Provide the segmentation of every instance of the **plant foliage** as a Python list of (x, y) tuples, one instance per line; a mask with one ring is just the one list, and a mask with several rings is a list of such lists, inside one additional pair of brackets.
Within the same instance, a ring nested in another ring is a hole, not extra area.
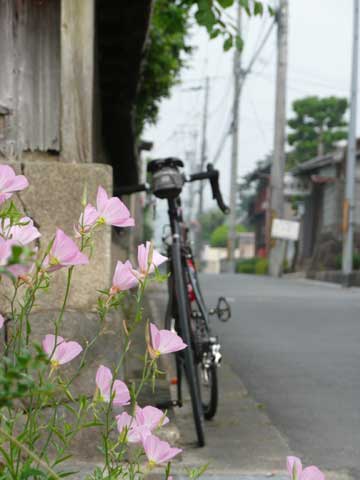
[[(169, 96), (172, 87), (177, 83), (180, 71), (186, 64), (186, 60), (192, 49), (191, 40), (189, 32), (194, 23), (206, 29), (211, 39), (219, 37), (223, 37), (223, 47), (225, 51), (235, 47), (241, 50), (243, 46), (243, 40), (239, 34), (234, 20), (228, 10), (235, 5), (237, 0), (156, 0), (150, 26), (149, 39), (145, 54), (143, 70), (136, 102), (136, 127), (137, 135), (140, 135), (146, 122), (155, 123), (158, 115), (160, 100)], [(264, 11), (264, 3), (257, 0), (239, 0), (242, 7), (247, 15), (262, 15)], [(271, 15), (275, 12), (271, 8), (267, 7)]]
[(344, 117), (348, 107), (347, 98), (331, 97), (320, 98), (316, 96), (311, 96), (296, 100), (293, 104), (293, 108), (295, 116), (288, 121), (288, 126), (292, 129), (288, 136), (288, 143), (295, 148), (288, 154), (288, 167), (293, 167), (316, 156), (320, 156), (330, 152), (334, 149), (336, 142), (347, 138), (347, 124)]

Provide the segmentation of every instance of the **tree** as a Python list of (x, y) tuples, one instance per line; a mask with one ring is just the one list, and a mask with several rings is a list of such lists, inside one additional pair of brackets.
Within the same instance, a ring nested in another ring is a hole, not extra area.
[(320, 156), (330, 152), (334, 149), (336, 142), (347, 138), (347, 124), (344, 117), (348, 107), (347, 98), (331, 97), (320, 98), (316, 96), (310, 96), (295, 101), (292, 106), (296, 115), (287, 122), (292, 131), (288, 135), (288, 143), (295, 148), (288, 155), (288, 168), (293, 167), (316, 156)]
[[(177, 83), (181, 69), (186, 65), (186, 58), (191, 53), (192, 47), (189, 41), (189, 32), (194, 22), (206, 29), (211, 39), (223, 36), (223, 45), (225, 52), (235, 46), (239, 49), (243, 49), (243, 41), (238, 32), (235, 24), (229, 17), (226, 10), (234, 5), (237, 0), (156, 0), (150, 26), (148, 43), (144, 55), (143, 69), (136, 101), (135, 118), (137, 138), (141, 135), (146, 122), (151, 123), (156, 123), (160, 103), (162, 99), (168, 97), (173, 86)], [(263, 1), (253, 0), (239, 0), (242, 7), (248, 15), (262, 15), (264, 10)], [(269, 13), (273, 14), (272, 8), (268, 7)]]
[[(229, 226), (225, 224), (222, 224), (213, 231), (210, 238), (210, 243), (211, 247), (226, 247), (227, 245), (229, 233)], [(236, 228), (236, 232), (239, 233), (247, 232), (247, 228), (242, 225), (238, 225)]]
[(189, 27), (189, 11), (171, 0), (156, 0), (150, 27), (148, 44), (146, 49), (144, 66), (136, 103), (136, 127), (137, 135), (140, 136), (146, 122), (155, 123), (158, 115), (159, 105), (162, 99), (168, 97), (173, 86), (177, 83), (179, 72), (185, 64), (186, 56), (191, 53), (191, 48), (187, 41), (187, 31)]
[(224, 220), (224, 215), (218, 208), (214, 208), (203, 213), (199, 220), (201, 225), (201, 229), (202, 235), (204, 242), (209, 242), (212, 234), (216, 228), (223, 224)]

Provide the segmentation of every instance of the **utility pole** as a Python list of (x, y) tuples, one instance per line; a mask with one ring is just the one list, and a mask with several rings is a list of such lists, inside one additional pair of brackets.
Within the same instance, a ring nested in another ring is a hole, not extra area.
[[(283, 184), (285, 165), (285, 138), (286, 116), (286, 90), (287, 70), (288, 32), (288, 0), (279, 0), (279, 5), (277, 13), (277, 64), (276, 87), (275, 121), (274, 144), (273, 155), (271, 167), (270, 186), (270, 204), (271, 212), (270, 219), (278, 218), (281, 219), (284, 215), (284, 201)], [(269, 272), (271, 276), (278, 277), (282, 275), (283, 264), (285, 252), (285, 241), (276, 239), (276, 243), (270, 247), (269, 258)]]
[(345, 195), (343, 207), (343, 251), (342, 260), (343, 286), (350, 286), (350, 276), (353, 266), (353, 247), (354, 225), (355, 193), (356, 146), (356, 127), (357, 105), (358, 71), (359, 41), (359, 0), (354, 0), (353, 25), (353, 40), (352, 63), (351, 95), (350, 104), (350, 122), (348, 140), (346, 170), (346, 180)]
[[(197, 142), (198, 132), (194, 128), (190, 133), (191, 141), (190, 148), (185, 152), (186, 164), (189, 168), (191, 174), (196, 172), (196, 162)], [(194, 191), (194, 182), (189, 183), (188, 192), (189, 196), (188, 196), (186, 212), (187, 219), (187, 223), (191, 224), (193, 220), (194, 196), (195, 192)]]
[[(207, 158), (207, 129), (208, 111), (210, 88), (210, 80), (208, 75), (205, 80), (205, 94), (203, 111), (202, 130), (201, 158), (200, 161), (200, 170), (203, 171), (204, 170)], [(199, 194), (198, 213), (197, 217), (199, 222), (197, 239), (195, 248), (196, 256), (200, 261), (200, 257), (202, 249), (202, 231), (200, 221), (201, 216), (203, 213), (203, 202), (204, 182), (199, 182)]]
[[(230, 183), (230, 206), (229, 227), (228, 250), (228, 271), (231, 273), (235, 273), (235, 258), (236, 236), (236, 202), (238, 191), (237, 187), (238, 167), (239, 124), (239, 109), (240, 99), (243, 81), (242, 81), (241, 58), (241, 51), (235, 48), (233, 62), (234, 86), (233, 111), (232, 128), (231, 127), (232, 139), (231, 174)], [(242, 9), (239, 1), (238, 3), (237, 16), (237, 26), (238, 34), (241, 35), (242, 19)]]
[[(207, 158), (207, 129), (208, 111), (209, 97), (210, 81), (208, 75), (205, 80), (205, 95), (203, 111), (202, 130), (202, 140), (201, 151), (200, 170), (202, 171), (204, 170)], [(199, 218), (203, 212), (203, 182), (200, 182), (199, 187), (199, 199), (198, 214)]]

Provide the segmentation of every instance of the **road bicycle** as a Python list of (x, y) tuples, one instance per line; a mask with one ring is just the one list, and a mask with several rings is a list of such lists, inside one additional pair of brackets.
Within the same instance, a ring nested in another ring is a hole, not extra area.
[[(117, 194), (121, 195), (144, 191), (151, 192), (158, 198), (167, 200), (171, 234), (165, 238), (169, 260), (168, 265), (168, 288), (169, 296), (165, 319), (165, 328), (176, 331), (189, 347), (175, 354), (177, 381), (177, 398), (171, 402), (171, 406), (183, 406), (182, 384), (183, 372), (188, 384), (194, 421), (199, 446), (205, 446), (203, 419), (210, 420), (216, 413), (218, 402), (218, 388), (217, 369), (221, 362), (221, 347), (217, 336), (213, 334), (210, 325), (210, 316), (215, 315), (222, 321), (227, 321), (231, 315), (230, 307), (224, 296), (220, 297), (215, 308), (207, 309), (201, 291), (195, 262), (188, 236), (188, 229), (184, 222), (181, 205), (181, 193), (185, 183), (197, 181), (209, 180), (213, 197), (217, 202), (220, 209), (226, 214), (229, 210), (223, 200), (219, 186), (219, 173), (211, 164), (207, 164), (207, 171), (185, 176), (180, 169), (185, 166), (182, 161), (176, 158), (167, 158), (150, 161), (148, 166), (151, 182), (151, 186), (144, 184), (120, 188)], [(159, 405), (164, 408), (170, 405)]]

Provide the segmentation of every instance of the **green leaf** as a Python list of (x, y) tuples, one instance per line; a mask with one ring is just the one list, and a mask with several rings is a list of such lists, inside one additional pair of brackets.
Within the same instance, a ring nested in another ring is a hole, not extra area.
[(212, 39), (217, 38), (221, 32), (221, 30), (216, 28), (211, 32), (210, 37)]
[(198, 10), (195, 14), (195, 17), (197, 21), (200, 25), (205, 26), (210, 34), (212, 30), (217, 21), (216, 17), (211, 7), (211, 4), (206, 0), (199, 0), (198, 6)]
[(42, 471), (41, 470), (29, 467), (28, 467), (22, 471), (20, 478), (20, 480), (26, 480), (30, 478), (42, 478), (47, 479), (47, 475)]
[(249, 2), (249, 0), (238, 0), (240, 1), (240, 5), (244, 8), (248, 16), (251, 16), (251, 12)]
[(255, 1), (254, 6), (254, 15), (262, 15), (263, 13), (263, 4), (261, 2), (257, 1)]
[(275, 12), (276, 13), (274, 8), (269, 5), (267, 6), (268, 12), (271, 16), (275, 16)]
[(231, 49), (233, 45), (233, 38), (232, 36), (228, 36), (225, 41), (224, 40), (223, 47), (224, 51), (227, 51)]
[(234, 4), (234, 0), (217, 0), (221, 7), (226, 8), (230, 7), (231, 6)]

